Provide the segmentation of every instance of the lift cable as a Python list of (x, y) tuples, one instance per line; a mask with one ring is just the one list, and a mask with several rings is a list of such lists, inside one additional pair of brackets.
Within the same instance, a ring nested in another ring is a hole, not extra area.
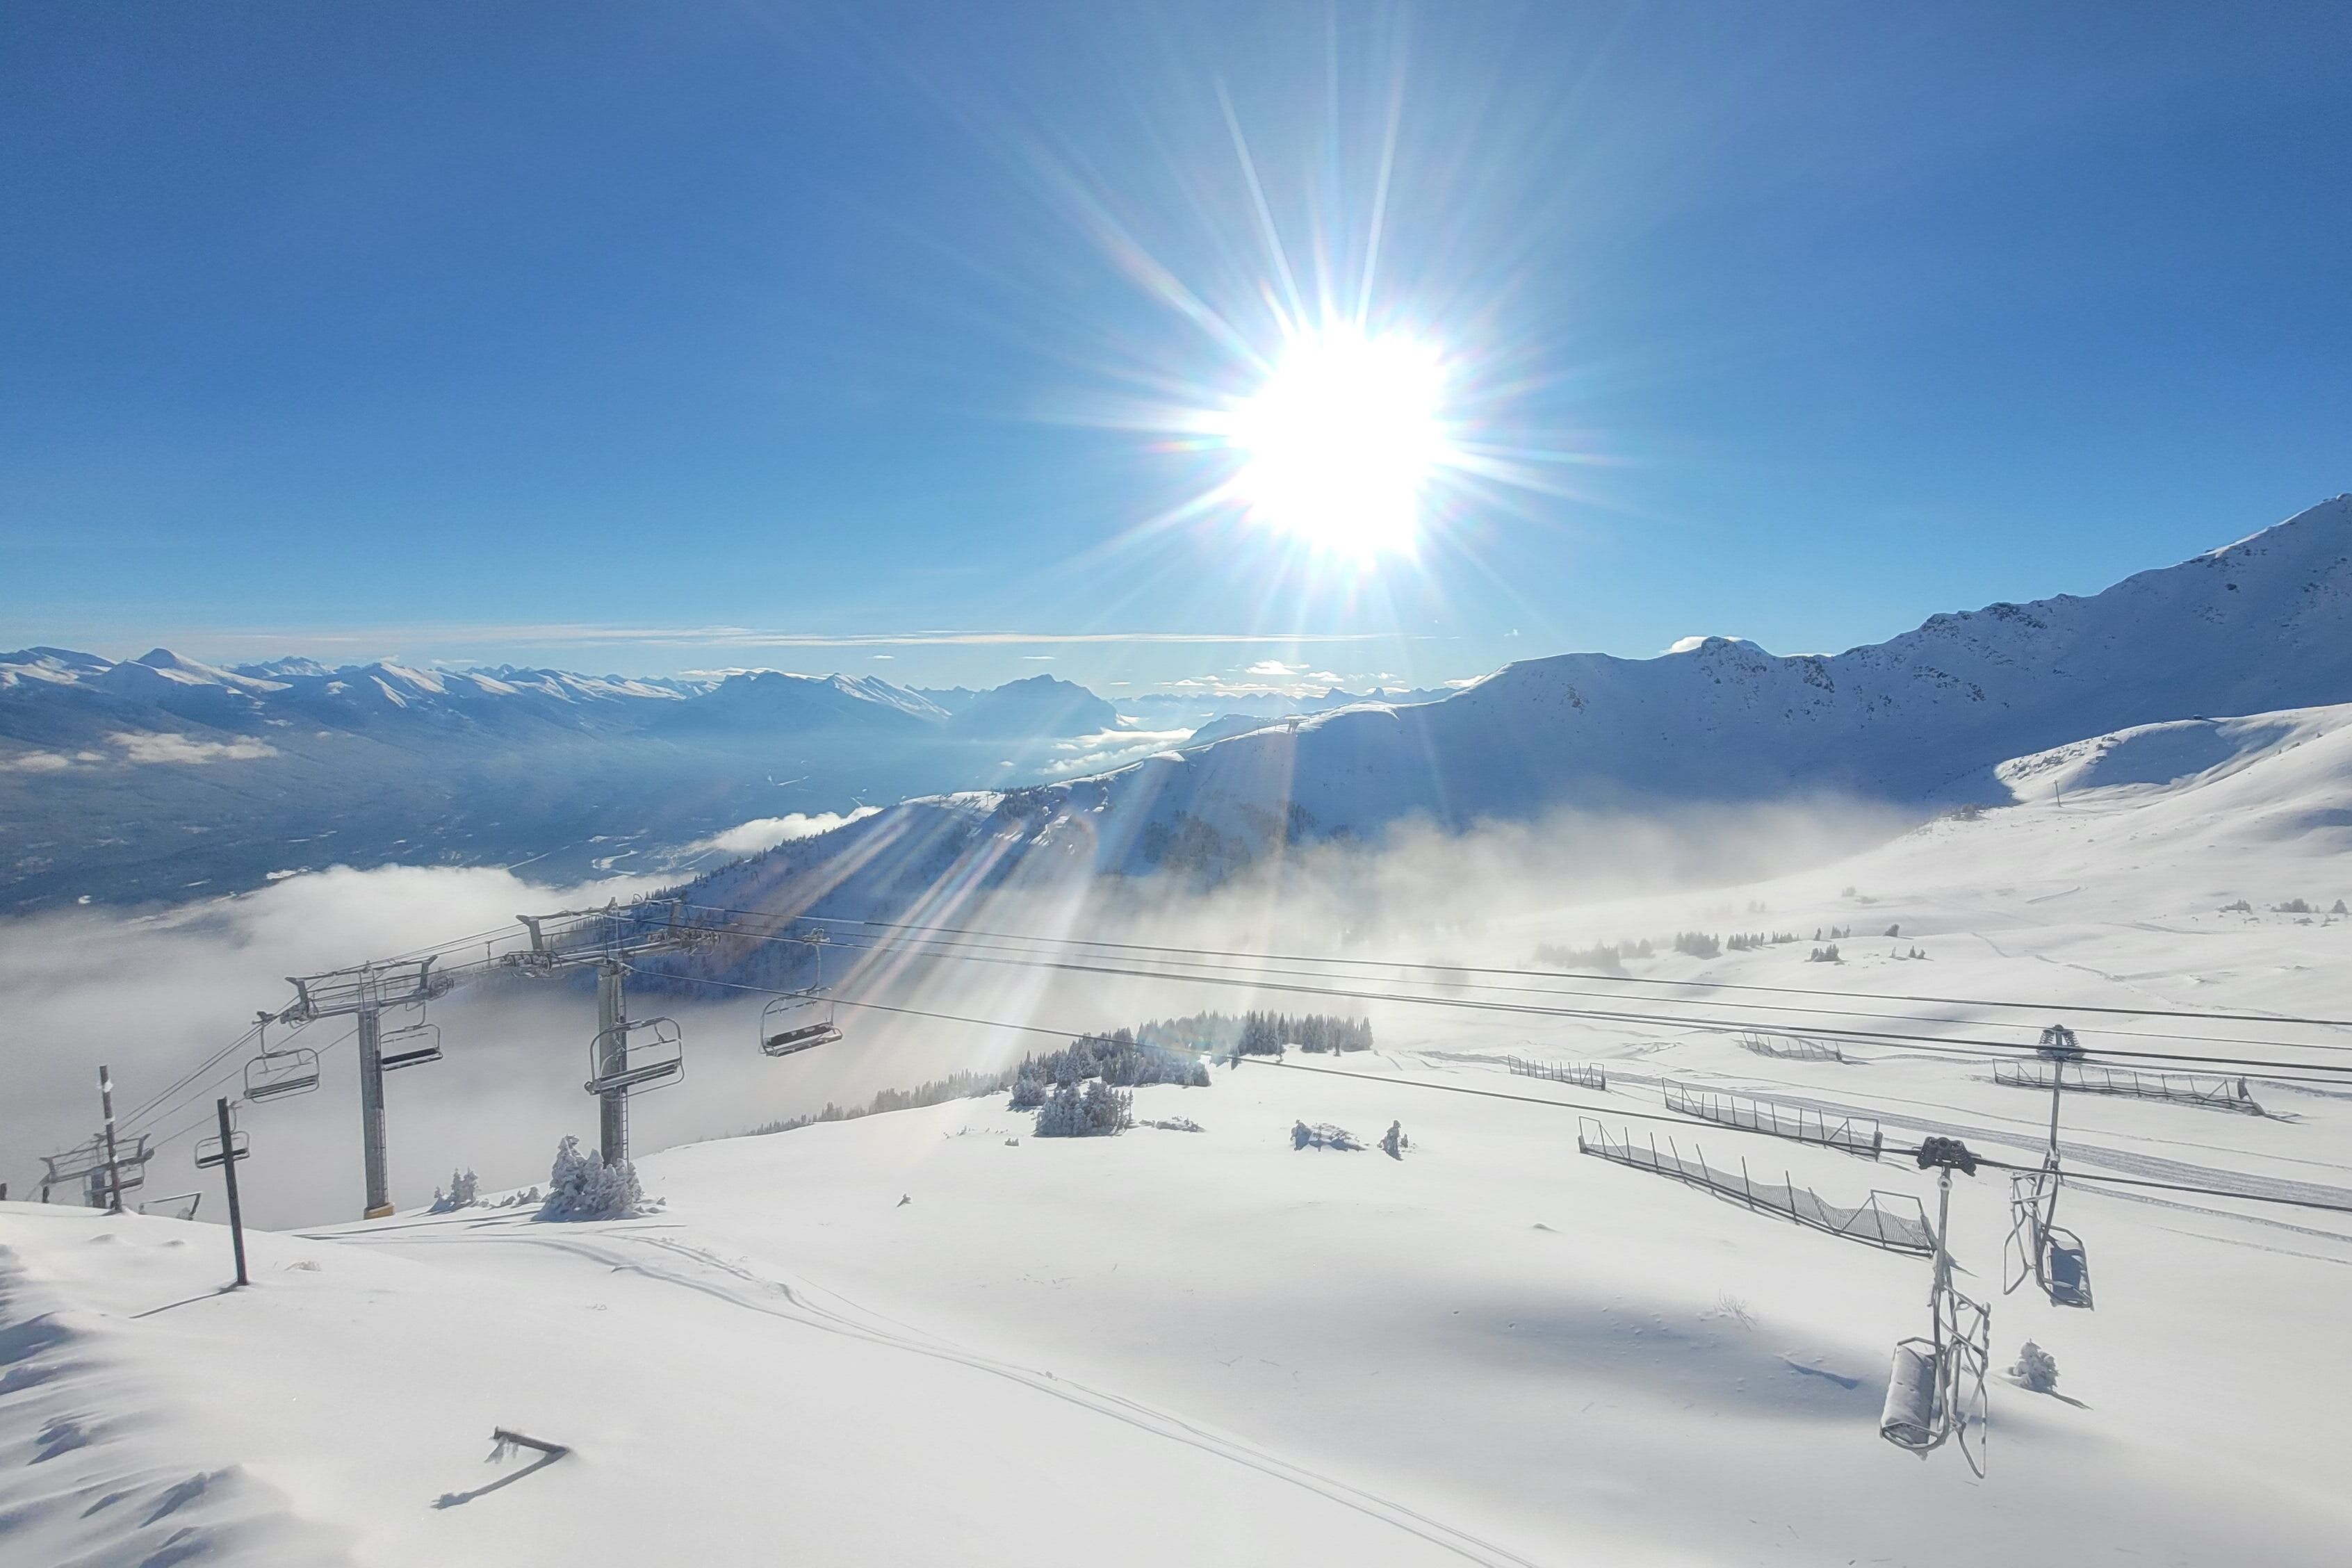
[[(1331, 989), (1269, 978), (1266, 971), (1240, 975), (1135, 969), (1028, 953), (994, 956), (986, 949), (916, 938), (926, 946), (905, 941), (851, 947), (865, 952), (908, 951), (945, 960), (1297, 994), (1339, 1000), (1384, 1001), (1520, 1016), (1559, 1017), (1656, 1026), (1675, 1026), (1717, 1031), (1744, 1026), (1769, 1033), (1778, 1026), (1732, 1018), (1693, 1017), (1655, 1013), (1546, 1006), (1531, 1004), (1380, 991)], [(2100, 1056), (2166, 1063), (2184, 1070), (2202, 1066), (2258, 1069), (2258, 1076), (2275, 1078), (2282, 1073), (2352, 1074), (2352, 1066), (2211, 1055), (2116, 1049), (2100, 1051)], [(2018, 1054), (2036, 1048), (2030, 1044), (1817, 1026), (1806, 1033), (1837, 1040), (1952, 1054), (1962, 1052)], [(2342, 1086), (2343, 1077), (2287, 1078), (2277, 1080)], [(738, 932), (752, 941), (784, 942), (786, 937)]]
[(1119, 942), (1104, 940), (994, 931), (980, 929), (813, 915), (781, 917), (766, 911), (698, 904), (711, 912), (859, 925), (886, 930), (940, 933), (1059, 945), (1080, 945), (1140, 952), (1181, 952), (1202, 956), (1415, 969), (1454, 973), (1493, 973), (1531, 978), (1573, 979), (1616, 984), (1673, 986), (2018, 1010), (2184, 1019), (2195, 1021), (2279, 1024), (2352, 1029), (2352, 1019), (1979, 998), (1849, 991), (1820, 987), (1799, 987), (1644, 976), (1612, 975), (1598, 973), (1274, 953)]
[[(979, 943), (918, 938), (911, 941), (932, 944), (915, 950), (945, 958), (996, 953), (1000, 963), (1026, 963), (1087, 973), (1231, 984), (1286, 976), (1345, 984), (1345, 977), (1280, 969), (1204, 964), (1193, 960), (1167, 959), (1157, 962), (1191, 964), (1189, 969), (1139, 970), (1108, 967), (1086, 968), (1072, 960), (1054, 960), (1043, 954)], [(1526, 1008), (1539, 1013), (1620, 1021), (1655, 1021), (1711, 1029), (1738, 1027), (1762, 1033), (1808, 1033), (1870, 1043), (1937, 1047), (1968, 1046), (1981, 1051), (2014, 1053), (2036, 1048), (2028, 1042), (2000, 1042), (1815, 1026), (1806, 1028), (1737, 1016), (1723, 1019), (1601, 1009)], [(2263, 1066), (2320, 1073), (2352, 1073), (2352, 1065), (2223, 1057), (2203, 1054), (2104, 1048), (2100, 1055), (2185, 1065), (2206, 1063), (2234, 1066)], [(2223, 1046), (2250, 1046), (2290, 1051), (2344, 1048), (2309, 1042), (2246, 1040), (2231, 1037), (2116, 1031), (2127, 1037)], [(1507, 1005), (1350, 989), (1309, 994), (1477, 1007), (1504, 1007)], [(1795, 1008), (1769, 1004), (1752, 1004), (1760, 1010), (1909, 1022), (1935, 1026), (1948, 1020), (1824, 1008)], [(1723, 1008), (1742, 1004), (1684, 997), (1684, 1005)], [(1565, 993), (1530, 988), (1538, 995), (1590, 995), (1586, 993)], [(862, 948), (845, 942), (857, 951), (889, 951), (882, 942)], [(1213, 978), (1220, 973), (1238, 975), (1239, 981)], [(1643, 998), (1631, 998), (1627, 1005), (1644, 1005)], [(1994, 1023), (1991, 1027), (2033, 1026)], [(1520, 989), (1481, 985), (1479, 990)], [(2335, 1078), (2309, 1080), (2334, 1084)], [(1284, 989), (1269, 983), (1264, 989)]]

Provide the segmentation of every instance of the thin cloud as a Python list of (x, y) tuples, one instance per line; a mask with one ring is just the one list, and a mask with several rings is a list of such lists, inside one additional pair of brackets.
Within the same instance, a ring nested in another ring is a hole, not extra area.
[(730, 626), (684, 627), (627, 627), (572, 625), (411, 626), (375, 632), (203, 631), (186, 633), (184, 640), (238, 645), (480, 644), (499, 645), (863, 647), (957, 646), (1175, 645), (1252, 646), (1308, 644), (1347, 644), (1394, 640), (1433, 640), (1428, 635), (1396, 632), (1268, 633), (1129, 631), (1084, 633), (950, 629), (839, 634), (811, 633)]
[(222, 761), (257, 760), (278, 755), (277, 749), (264, 742), (248, 740), (224, 742), (197, 740), (177, 733), (118, 731), (108, 738), (123, 750), (127, 761), (135, 764), (172, 764), (193, 765)]

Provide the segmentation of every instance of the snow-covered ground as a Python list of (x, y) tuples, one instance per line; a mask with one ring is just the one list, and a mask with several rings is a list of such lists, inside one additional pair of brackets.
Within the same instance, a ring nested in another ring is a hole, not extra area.
[[(2069, 1168), (2248, 1194), (2241, 1198), (2071, 1184), (2060, 1216), (2088, 1246), (2097, 1306), (2086, 1313), (2000, 1289), (2007, 1184), (1997, 1172), (1957, 1181), (1951, 1228), (1962, 1289), (1991, 1303), (1996, 1368), (2032, 1338), (2057, 1358), (2056, 1394), (1993, 1384), (1989, 1475), (1976, 1479), (1949, 1447), (1921, 1462), (1876, 1436), (1890, 1346), (1927, 1329), (1927, 1264), (1787, 1224), (1576, 1151), (1580, 1115), (1647, 1137), (1667, 1078), (1881, 1119), (1893, 1143), (1937, 1131), (2030, 1164), (2046, 1130), (2047, 1100), (1995, 1083), (1983, 1058), (1863, 1044), (1848, 1063), (1778, 1060), (1740, 1050), (1730, 1029), (1375, 1004), (1376, 1053), (1218, 1068), (1211, 1088), (1139, 1090), (1138, 1118), (1189, 1117), (1204, 1130), (1041, 1142), (1002, 1097), (669, 1150), (641, 1163), (662, 1210), (630, 1221), (552, 1225), (491, 1209), (254, 1237), (254, 1289), (226, 1295), (226, 1238), (216, 1226), (0, 1205), (0, 1563), (1208, 1562), (2337, 1563), (2352, 1531), (2352, 1455), (2337, 1431), (2352, 1383), (2339, 1332), (2352, 1293), (2352, 1090), (2252, 1077), (2263, 1115), (2074, 1095), (2063, 1106)], [(2003, 765), (2016, 806), (1937, 823), (1832, 867), (1703, 896), (1501, 915), (1439, 957), (1521, 966), (1538, 942), (1572, 947), (1679, 929), (1798, 931), (1798, 944), (1636, 964), (1640, 974), (1938, 997), (2046, 998), (2097, 1053), (2241, 1050), (2164, 1036), (2295, 1038), (2340, 1056), (2352, 1033), (2068, 1013), (2093, 1005), (2352, 1016), (2352, 921), (2326, 912), (2352, 888), (2352, 712), (2316, 710), (2124, 732)], [(1933, 1200), (1923, 1172), (1727, 1131), (1661, 1127), (1685, 1150), (1852, 1203), (1874, 1189)], [(1296, 1120), (1412, 1135), (1406, 1158), (1292, 1148)], [(499, 1425), (574, 1449), (541, 1469), (482, 1463)], [(1509, 1055), (1606, 1067), (1605, 1093), (1509, 1074)], [(1966, 1006), (1854, 1000), (1850, 1011), (1973, 1022)], [(1689, 1019), (1710, 993), (1616, 987)], [(1819, 1012), (1773, 1016), (1751, 994), (1728, 1020), (1837, 1026)], [(1852, 927), (1837, 964), (1806, 963), (1816, 928)], [(1592, 982), (1517, 978), (1579, 1006)]]

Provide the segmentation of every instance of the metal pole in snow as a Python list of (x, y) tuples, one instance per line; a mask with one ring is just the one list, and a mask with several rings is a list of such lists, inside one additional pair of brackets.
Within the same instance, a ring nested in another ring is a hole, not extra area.
[(105, 1146), (107, 1152), (108, 1212), (120, 1215), (122, 1211), (110, 1074), (106, 1065), (100, 1063), (99, 1074), (101, 1095)]
[[(618, 1075), (626, 1068), (627, 1048), (624, 966), (617, 959), (606, 959), (598, 964), (598, 1005), (599, 1026), (596, 1072), (600, 1078)], [(626, 1090), (614, 1089), (599, 1097), (601, 1156), (606, 1165), (615, 1165), (627, 1160)]]
[(234, 1146), (227, 1098), (216, 1099), (217, 1123), (223, 1155), (223, 1165), (236, 1271), (236, 1286), (244, 1287), (249, 1283), (242, 1230), (239, 1194), (236, 1168), (237, 1158)]
[(381, 1027), (379, 1012), (372, 1004), (360, 1009), (357, 1019), (365, 1190), (363, 1218), (373, 1219), (390, 1216), (394, 1212), (389, 1197), (383, 1085), (380, 1049)]

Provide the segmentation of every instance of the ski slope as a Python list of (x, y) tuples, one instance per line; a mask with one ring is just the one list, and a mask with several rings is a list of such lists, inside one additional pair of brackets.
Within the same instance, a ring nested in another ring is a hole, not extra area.
[[(1948, 1448), (1921, 1462), (1875, 1435), (1890, 1346), (1925, 1330), (1928, 1268), (1576, 1152), (1581, 1117), (1851, 1205), (1873, 1190), (1935, 1201), (1925, 1173), (1732, 1131), (1655, 1123), (1669, 1080), (1880, 1121), (1892, 1145), (1939, 1132), (2019, 1164), (2039, 1158), (2049, 1100), (1995, 1083), (1984, 1055), (1855, 1043), (1840, 1063), (1756, 1056), (1702, 991), (1669, 988), (1675, 1020), (1646, 1024), (1373, 1002), (1379, 1051), (1217, 1068), (1211, 1088), (1139, 1090), (1138, 1119), (1191, 1118), (1204, 1130), (1041, 1142), (1000, 1097), (658, 1152), (641, 1163), (660, 1210), (630, 1221), (554, 1225), (489, 1208), (254, 1237), (255, 1288), (225, 1296), (226, 1239), (216, 1226), (9, 1204), (0, 1220), (0, 1561), (567, 1563), (593, 1555), (635, 1561), (1664, 1563), (2338, 1563), (2352, 1522), (2352, 1458), (2336, 1433), (2352, 1367), (2334, 1348), (2352, 1290), (2352, 1089), (2250, 1074), (2263, 1115), (2070, 1095), (2060, 1141), (2068, 1170), (2211, 1191), (2068, 1184), (2060, 1216), (2089, 1247), (2095, 1310), (2000, 1292), (2007, 1185), (1997, 1171), (1957, 1180), (1950, 1233), (1964, 1290), (1990, 1303), (1997, 1369), (2030, 1337), (2058, 1359), (2056, 1394), (1994, 1383), (1988, 1476), (1976, 1479)], [(1629, 962), (1632, 974), (1919, 996), (2045, 999), (2095, 1052), (2202, 1053), (2285, 1031), (2069, 1013), (2096, 1004), (2346, 1016), (2352, 922), (2325, 910), (2352, 889), (2352, 712), (2329, 708), (2127, 730), (1992, 769), (2013, 805), (1936, 823), (1834, 866), (1709, 894), (1512, 912), (1422, 957), (1523, 967), (1536, 942), (1580, 945), (1682, 927), (1801, 929), (1795, 946)], [(1407, 1157), (1291, 1148), (1297, 1120), (1411, 1135)], [(572, 1448), (544, 1468), (482, 1462), (499, 1425)], [(1851, 1011), (1939, 1019), (1961, 1037), (1995, 1027), (1965, 1005), (1855, 1000)], [(1507, 1056), (1603, 1067), (1599, 1092), (1510, 1074)], [(1805, 961), (1816, 926), (1853, 927), (1835, 965)], [(1510, 984), (1626, 995), (1642, 988), (1518, 976)]]

